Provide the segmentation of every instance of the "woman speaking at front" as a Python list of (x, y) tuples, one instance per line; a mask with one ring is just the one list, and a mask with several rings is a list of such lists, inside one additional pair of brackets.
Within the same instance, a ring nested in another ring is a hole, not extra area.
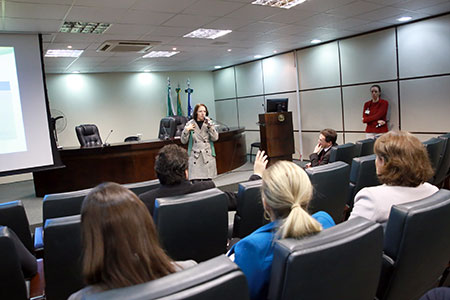
[(188, 170), (189, 174), (189, 179), (193, 181), (209, 180), (215, 177), (217, 173), (214, 147), (213, 142), (218, 140), (218, 133), (210, 118), (208, 118), (208, 112), (207, 107), (203, 104), (197, 104), (194, 108), (193, 115), (193, 119), (187, 123), (181, 135), (181, 142), (184, 144), (188, 143), (189, 166)]

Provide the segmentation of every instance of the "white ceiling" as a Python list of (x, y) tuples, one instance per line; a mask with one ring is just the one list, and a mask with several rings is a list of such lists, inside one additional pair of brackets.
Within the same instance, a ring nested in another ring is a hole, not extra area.
[[(69, 44), (75, 49), (86, 50), (79, 58), (45, 58), (45, 68), (47, 73), (64, 73), (76, 71), (87, 72), (134, 72), (148, 69), (154, 71), (180, 71), (213, 70), (216, 65), (227, 66), (253, 60), (255, 55), (269, 56), (278, 53), (309, 46), (312, 39), (331, 40), (394, 25), (399, 23), (396, 19), (402, 16), (411, 16), (415, 20), (420, 19), (450, 11), (450, 0), (309, 0), (289, 10), (251, 5), (252, 0), (22, 0), (18, 1), (0, 0), (0, 32), (37, 32), (43, 34), (44, 49), (66, 49)], [(141, 53), (99, 53), (95, 50), (106, 40), (142, 40), (161, 41), (151, 50), (170, 50), (175, 47), (180, 53), (170, 58), (143, 58)], [(103, 35), (85, 34), (57, 33), (60, 27), (64, 21), (110, 22), (111, 26)], [(183, 38), (183, 35), (199, 28), (232, 29), (232, 33), (214, 40), (206, 40)]]

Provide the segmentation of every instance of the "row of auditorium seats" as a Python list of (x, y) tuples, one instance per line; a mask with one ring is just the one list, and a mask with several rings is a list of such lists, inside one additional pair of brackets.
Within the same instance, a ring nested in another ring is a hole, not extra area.
[[(277, 241), (275, 247), (269, 299), (374, 299), (375, 293), (378, 299), (416, 299), (429, 289), (435, 286), (448, 262), (448, 250), (450, 246), (450, 190), (441, 190), (434, 195), (425, 199), (393, 207), (384, 233), (381, 225), (359, 218), (341, 223), (316, 235), (299, 240), (291, 239)], [(193, 268), (141, 285), (114, 290), (94, 295), (86, 299), (229, 299), (230, 293), (235, 293), (232, 299), (248, 299), (247, 288), (242, 274), (235, 265), (220, 255), (225, 252), (227, 232), (227, 208), (225, 195), (216, 188), (192, 194), (157, 200), (154, 217), (162, 244), (174, 259), (193, 258), (204, 262)], [(76, 215), (47, 220), (44, 229), (44, 261), (47, 299), (65, 299), (72, 293), (84, 286), (81, 275), (80, 264), (81, 255), (80, 216)]]

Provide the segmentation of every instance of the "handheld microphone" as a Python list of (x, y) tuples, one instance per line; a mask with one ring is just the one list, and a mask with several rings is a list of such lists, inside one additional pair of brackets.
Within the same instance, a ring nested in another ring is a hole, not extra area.
[(166, 128), (167, 127), (162, 127), (162, 128), (164, 132), (163, 137), (162, 139), (165, 140), (169, 140), (170, 138), (170, 136)]
[(105, 140), (104, 144), (101, 146), (106, 147), (111, 145), (108, 143), (107, 144), (107, 140), (108, 140), (110, 136), (113, 131), (112, 129), (111, 129)]

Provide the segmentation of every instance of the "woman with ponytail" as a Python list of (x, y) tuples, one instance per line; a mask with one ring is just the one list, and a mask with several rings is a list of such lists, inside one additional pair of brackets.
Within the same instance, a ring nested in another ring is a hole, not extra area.
[(317, 233), (336, 224), (330, 215), (322, 211), (309, 216), (307, 209), (308, 204), (312, 196), (313, 188), (307, 175), (302, 168), (291, 162), (285, 161), (279, 161), (264, 171), (262, 178), (261, 196), (265, 211), (271, 222), (261, 227), (240, 241), (231, 248), (228, 254), (243, 271), (248, 281), (251, 299), (266, 299), (267, 295), (273, 256), (274, 239), (285, 238), (300, 238)]

